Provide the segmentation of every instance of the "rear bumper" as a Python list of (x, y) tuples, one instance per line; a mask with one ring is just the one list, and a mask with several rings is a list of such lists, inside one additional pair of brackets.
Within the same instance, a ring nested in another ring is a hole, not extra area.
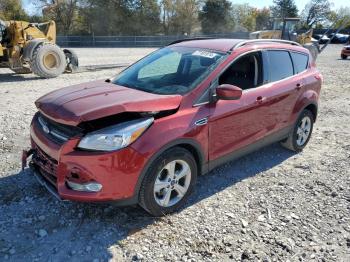
[[(147, 160), (135, 150), (128, 147), (115, 152), (88, 152), (75, 149), (80, 139), (70, 139), (60, 147), (47, 139), (33, 124), (31, 127), (31, 148), (33, 155), (30, 165), (33, 174), (42, 185), (59, 200), (67, 200), (85, 202), (115, 202), (120, 205), (125, 205), (136, 204), (138, 201), (138, 194), (136, 185)], [(77, 183), (85, 183), (94, 181), (102, 185), (101, 191), (97, 192), (85, 192), (72, 190), (66, 183), (68, 180)]]

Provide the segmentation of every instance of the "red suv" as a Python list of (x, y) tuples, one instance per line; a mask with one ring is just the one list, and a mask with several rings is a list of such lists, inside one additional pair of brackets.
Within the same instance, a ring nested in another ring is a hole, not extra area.
[(341, 54), (341, 58), (343, 59), (347, 59), (348, 56), (350, 56), (350, 44), (345, 46), (342, 48)]
[(36, 100), (37, 111), (31, 125), (31, 149), (23, 154), (23, 165), (31, 154), (30, 165), (39, 182), (59, 199), (90, 202), (115, 201), (121, 204), (139, 204), (152, 215), (158, 216), (175, 211), (183, 205), (195, 185), (197, 175), (205, 173), (225, 162), (241, 156), (268, 144), (279, 141), (288, 148), (300, 152), (308, 143), (316, 117), (322, 79), (308, 51), (296, 43), (278, 40), (191, 39), (179, 41), (154, 52), (129, 67), (112, 79), (91, 82), (56, 90)]

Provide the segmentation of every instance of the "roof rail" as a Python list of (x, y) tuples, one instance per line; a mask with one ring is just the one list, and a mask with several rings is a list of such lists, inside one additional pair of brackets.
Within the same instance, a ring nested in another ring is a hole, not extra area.
[(232, 51), (247, 44), (262, 43), (280, 43), (293, 45), (297, 46), (301, 46), (299, 43), (292, 41), (277, 39), (255, 39), (251, 40), (248, 40), (240, 42), (233, 46), (230, 50), (231, 51)]
[(216, 39), (212, 37), (198, 37), (196, 38), (187, 38), (176, 40), (172, 42), (170, 42), (167, 46), (183, 42), (197, 40), (203, 40), (212, 39)]

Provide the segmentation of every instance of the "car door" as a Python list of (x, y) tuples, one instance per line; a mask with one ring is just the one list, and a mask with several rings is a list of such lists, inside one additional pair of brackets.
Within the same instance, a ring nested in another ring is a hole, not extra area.
[(278, 132), (285, 128), (287, 128), (289, 124), (289, 119), (304, 82), (302, 77), (298, 75), (294, 68), (291, 55), (288, 50), (267, 50), (269, 79), (269, 83), (264, 86), (267, 96), (265, 103), (266, 109), (266, 118), (268, 121), (266, 135)]
[[(209, 125), (209, 159), (214, 160), (228, 155), (232, 152), (238, 149), (253, 143), (265, 136), (266, 128), (265, 120), (267, 111), (264, 105), (265, 102), (263, 98), (267, 96), (264, 89), (259, 87), (254, 87), (243, 90), (242, 97), (237, 100), (219, 100), (215, 103), (212, 103), (210, 108)], [(264, 80), (263, 60), (259, 61), (260, 71), (260, 78), (261, 84)], [(221, 76), (227, 74), (230, 76), (230, 69), (238, 61), (234, 61), (230, 67), (226, 69)], [(238, 77), (243, 74), (234, 71), (232, 74)], [(235, 84), (236, 79), (231, 82), (227, 84)], [(218, 81), (215, 85), (223, 84)], [(260, 51), (258, 56), (262, 57)]]

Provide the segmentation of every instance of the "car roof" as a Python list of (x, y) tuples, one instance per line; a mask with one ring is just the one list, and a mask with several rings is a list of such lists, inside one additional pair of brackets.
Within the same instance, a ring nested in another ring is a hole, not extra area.
[(187, 39), (176, 41), (170, 44), (171, 46), (175, 46), (190, 47), (208, 49), (226, 52), (232, 51), (236, 47), (250, 46), (268, 48), (280, 48), (287, 49), (304, 52), (307, 52), (305, 48), (302, 47), (298, 44), (294, 42), (275, 39), (258, 39), (254, 40), (242, 39), (236, 39), (218, 38), (213, 39), (207, 38), (209, 39)]

